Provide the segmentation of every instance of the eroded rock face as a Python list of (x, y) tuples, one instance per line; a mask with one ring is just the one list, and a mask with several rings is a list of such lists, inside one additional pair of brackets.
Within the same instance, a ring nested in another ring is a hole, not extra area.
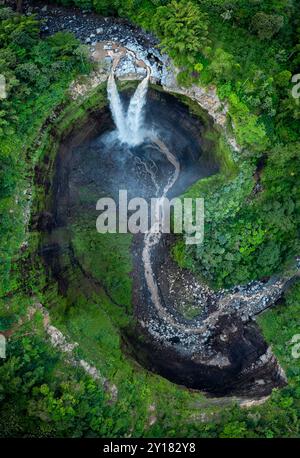
[[(129, 335), (135, 357), (148, 368), (157, 372), (177, 383), (196, 389), (200, 389), (217, 396), (230, 395), (259, 398), (269, 395), (274, 387), (283, 387), (287, 381), (283, 370), (265, 341), (255, 321), (255, 316), (275, 303), (280, 297), (291, 281), (299, 276), (297, 269), (280, 278), (271, 278), (268, 282), (257, 281), (244, 286), (239, 286), (227, 291), (213, 291), (206, 285), (201, 284), (189, 271), (180, 269), (169, 256), (169, 239), (165, 236), (160, 245), (153, 254), (153, 262), (161, 298), (161, 309), (157, 309), (149, 297), (149, 293), (145, 284), (138, 273), (134, 275), (134, 304), (139, 322), (137, 333)], [(142, 269), (139, 256), (135, 256), (135, 273)], [(134, 250), (138, 252), (141, 241), (136, 238)], [(143, 339), (136, 339), (135, 335), (142, 335)]]
[[(146, 337), (143, 343), (134, 341), (135, 357), (147, 367), (174, 382), (195, 389), (199, 389), (215, 396), (228, 396), (232, 395), (246, 397), (260, 398), (269, 395), (274, 387), (283, 387), (286, 383), (285, 376), (275, 357), (264, 341), (258, 328), (252, 323), (245, 326), (236, 316), (223, 317), (224, 321), (220, 321), (213, 334), (208, 340), (206, 346), (201, 345), (198, 350), (191, 353), (182, 349), (178, 352), (178, 342), (174, 338), (170, 345), (163, 344), (156, 338), (155, 346), (152, 339)], [(221, 336), (226, 332), (227, 338), (224, 343)], [(234, 327), (235, 332), (228, 332)], [(225, 329), (227, 320), (229, 328)]]

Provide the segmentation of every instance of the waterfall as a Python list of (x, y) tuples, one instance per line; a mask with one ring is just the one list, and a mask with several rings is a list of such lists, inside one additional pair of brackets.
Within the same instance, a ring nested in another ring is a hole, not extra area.
[(109, 102), (110, 102), (110, 108), (114, 122), (115, 122), (120, 139), (125, 138), (127, 134), (127, 127), (124, 112), (123, 106), (119, 95), (114, 76), (112, 71), (108, 79), (107, 89)]
[(147, 75), (138, 86), (135, 92), (130, 101), (126, 120), (128, 128), (128, 133), (130, 136), (130, 143), (133, 145), (137, 145), (142, 142), (144, 137), (143, 132), (144, 111), (143, 109), (146, 102), (146, 97), (148, 88), (149, 76), (149, 72)]
[(150, 73), (148, 72), (146, 77), (141, 82), (138, 86), (130, 101), (128, 111), (125, 117), (125, 115), (121, 99), (116, 85), (113, 70), (109, 76), (107, 89), (111, 112), (116, 126), (119, 139), (122, 143), (127, 143), (128, 145), (135, 146), (141, 143), (144, 139), (143, 123), (144, 123), (144, 109), (148, 87)]

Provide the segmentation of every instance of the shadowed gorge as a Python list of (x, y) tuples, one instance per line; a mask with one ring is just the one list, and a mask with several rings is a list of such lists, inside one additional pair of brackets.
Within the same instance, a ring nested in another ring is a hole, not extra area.
[[(133, 445), (141, 438), (167, 448), (170, 442), (195, 444), (195, 453), (203, 451), (192, 438), (299, 438), (300, 388), (300, 203), (300, 12), (297, 0), (186, 0), (0, 0), (0, 436), (4, 438), (94, 438), (88, 442), (100, 454), (102, 437), (112, 448), (117, 437)], [(68, 442), (69, 452), (73, 445), (87, 455), (89, 445), (77, 440)]]
[[(122, 141), (122, 130), (115, 131), (108, 108), (93, 112), (77, 133), (75, 127), (62, 144), (57, 157), (50, 206), (41, 216), (38, 226), (46, 229), (41, 250), (44, 259), (64, 295), (72, 296), (72, 269), (78, 268), (85, 279), (89, 279), (88, 294), (97, 286), (103, 288), (110, 299), (137, 320), (137, 328), (125, 328), (122, 332), (129, 346), (126, 351), (148, 368), (157, 372), (177, 383), (218, 395), (245, 395), (262, 396), (269, 393), (272, 387), (283, 384), (280, 369), (255, 325), (243, 325), (240, 312), (226, 311), (225, 315), (220, 314), (213, 329), (206, 324), (214, 314), (218, 313), (218, 304), (223, 298), (208, 289), (189, 273), (179, 268), (170, 256), (171, 244), (174, 236), (163, 234), (98, 234), (95, 227), (98, 214), (96, 203), (100, 197), (112, 197), (117, 203), (120, 190), (128, 189), (128, 199), (136, 197), (151, 198), (165, 193), (172, 197), (181, 194), (196, 181), (218, 171), (214, 142), (208, 139), (213, 127), (208, 117), (200, 119), (190, 114), (187, 107), (172, 96), (150, 89), (148, 93), (145, 114), (143, 141), (138, 145), (132, 146)], [(119, 264), (128, 262), (130, 266), (128, 273), (133, 280), (133, 287), (115, 268), (113, 257), (108, 250), (120, 251)], [(128, 89), (121, 97), (125, 114), (134, 95)], [(189, 299), (188, 288), (196, 288), (199, 292)], [(174, 281), (180, 285), (174, 302), (173, 289)], [(121, 250), (122, 239), (128, 242), (128, 252)], [(105, 247), (107, 236), (113, 241), (113, 246)], [(255, 383), (262, 378), (266, 379), (263, 385)], [(183, 308), (187, 300), (191, 302), (187, 310)], [(75, 288), (81, 288), (77, 278)], [(81, 247), (81, 238), (87, 238)], [(177, 121), (179, 117), (181, 121), (179, 128)], [(132, 296), (134, 309), (131, 305)]]

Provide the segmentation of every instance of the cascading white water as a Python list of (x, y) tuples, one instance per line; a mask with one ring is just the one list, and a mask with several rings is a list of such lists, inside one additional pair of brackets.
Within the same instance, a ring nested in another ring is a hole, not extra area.
[(143, 142), (145, 134), (143, 127), (144, 115), (144, 106), (146, 102), (146, 98), (148, 87), (150, 74), (148, 70), (147, 75), (138, 86), (130, 101), (127, 115), (125, 116), (122, 102), (116, 85), (113, 70), (109, 76), (107, 88), (111, 112), (116, 126), (119, 139), (122, 143), (126, 143), (131, 146), (136, 146)]
[(135, 92), (130, 101), (126, 120), (128, 128), (128, 133), (130, 136), (130, 144), (135, 145), (140, 144), (143, 140), (145, 134), (143, 130), (144, 112), (143, 108), (146, 102), (146, 97), (148, 88), (149, 76), (149, 72), (143, 80), (138, 86)]
[(127, 128), (125, 116), (122, 102), (120, 98), (118, 90), (116, 84), (113, 71), (111, 72), (108, 79), (107, 89), (108, 97), (110, 103), (110, 107), (113, 119), (116, 125), (117, 129), (120, 139), (125, 138), (127, 134)]

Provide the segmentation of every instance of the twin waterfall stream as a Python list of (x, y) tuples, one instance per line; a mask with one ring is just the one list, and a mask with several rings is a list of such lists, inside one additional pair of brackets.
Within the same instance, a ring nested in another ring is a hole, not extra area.
[[(114, 71), (111, 72), (108, 80), (107, 89), (111, 113), (116, 126), (118, 140), (122, 143), (126, 144), (130, 147), (134, 147), (146, 141), (151, 142), (153, 146), (165, 156), (174, 168), (174, 172), (168, 177), (167, 182), (160, 192), (160, 184), (156, 181), (155, 175), (151, 174), (152, 181), (157, 191), (155, 197), (162, 201), (178, 179), (180, 171), (180, 165), (176, 157), (172, 154), (164, 143), (159, 137), (157, 133), (146, 129), (144, 122), (144, 113), (150, 76), (150, 71), (148, 70), (147, 75), (139, 84), (136, 90), (130, 100), (127, 113), (125, 113), (123, 105), (115, 80)], [(152, 301), (159, 315), (165, 319), (171, 320), (161, 303), (158, 286), (156, 280), (152, 267), (151, 258), (151, 251), (159, 242), (162, 235), (159, 214), (155, 215), (157, 221), (144, 236), (144, 243), (142, 255), (146, 282), (150, 293)], [(162, 207), (158, 207), (156, 212), (163, 211)]]
[(121, 143), (125, 143), (131, 146), (136, 146), (143, 142), (145, 133), (143, 128), (144, 116), (144, 107), (145, 105), (150, 75), (149, 71), (147, 75), (138, 86), (130, 101), (127, 114), (125, 114), (122, 102), (118, 91), (113, 71), (111, 72), (108, 81), (107, 89), (111, 112), (117, 128), (118, 137)]

